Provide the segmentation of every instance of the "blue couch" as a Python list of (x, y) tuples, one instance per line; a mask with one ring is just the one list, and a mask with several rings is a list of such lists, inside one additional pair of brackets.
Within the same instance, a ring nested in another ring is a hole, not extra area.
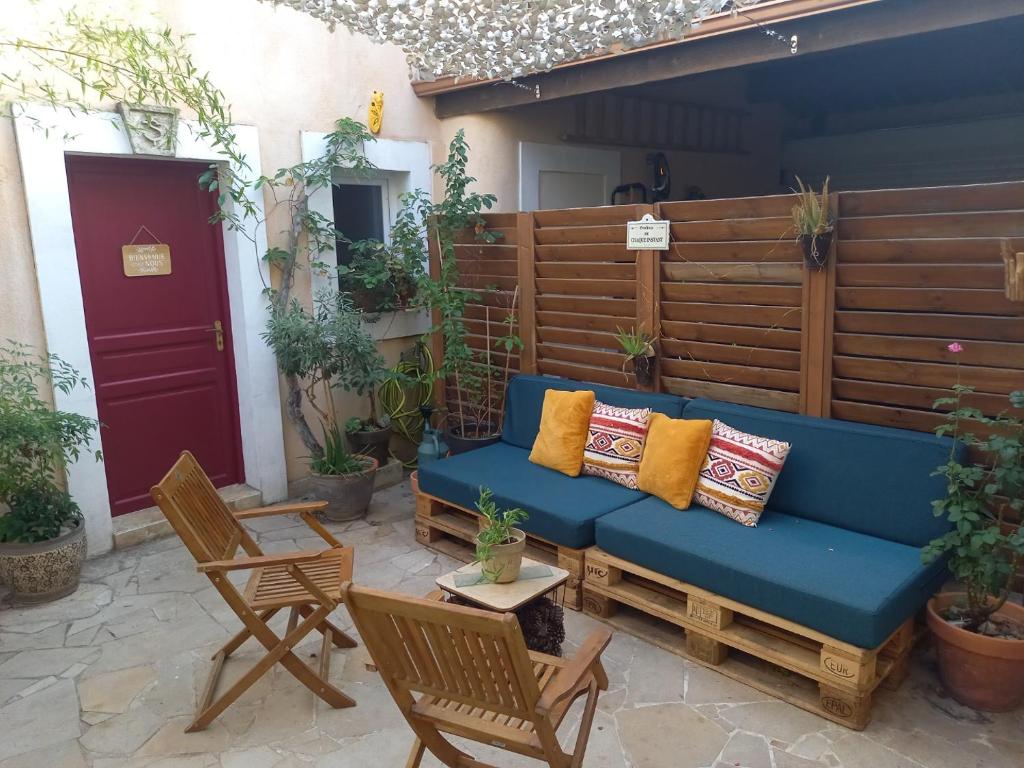
[[(875, 648), (922, 607), (946, 577), (944, 563), (921, 564), (920, 547), (947, 529), (945, 521), (932, 516), (931, 501), (945, 494), (944, 480), (930, 473), (948, 457), (952, 442), (928, 434), (804, 416), (702, 399), (693, 400), (537, 376), (518, 376), (510, 383), (504, 432), (500, 444), (426, 465), (418, 474), (422, 491), (471, 510), (481, 484), (492, 489), (500, 505), (521, 506), (531, 514), (523, 528), (556, 544), (577, 549), (595, 545), (613, 556), (813, 629), (861, 648)], [(570, 478), (527, 461), (538, 426), (545, 389), (594, 389), (598, 400), (625, 407), (647, 406), (672, 417), (721, 420), (740, 430), (791, 442), (792, 449), (758, 527), (748, 528), (697, 504), (682, 512), (657, 498), (593, 477)]]

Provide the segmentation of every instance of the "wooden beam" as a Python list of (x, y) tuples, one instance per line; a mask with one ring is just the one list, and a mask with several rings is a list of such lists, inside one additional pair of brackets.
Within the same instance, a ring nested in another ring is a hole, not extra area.
[[(660, 253), (652, 250), (637, 251), (636, 265), (636, 329), (651, 335), (657, 345), (658, 329), (660, 319), (658, 277), (660, 270)], [(655, 215), (655, 206), (650, 204), (637, 204), (635, 208), (635, 220), (641, 220), (645, 214)], [(644, 390), (657, 391), (657, 371), (651, 385), (637, 385)]]
[(536, 319), (535, 296), (535, 254), (534, 215), (530, 212), (520, 212), (517, 221), (518, 239), (519, 333), (523, 346), (520, 352), (520, 372), (530, 374), (536, 373)]
[[(801, 354), (800, 413), (813, 416), (829, 417), (831, 410), (832, 359), (835, 294), (836, 257), (838, 233), (837, 228), (824, 269), (816, 270), (805, 265), (802, 298), (802, 335)], [(834, 220), (838, 221), (838, 194), (832, 193), (829, 200)]]
[[(525, 89), (500, 82), (483, 83), (450, 92), (430, 91), (436, 95), (435, 112), (439, 119), (489, 111), (688, 76), (701, 73), (793, 57), (786, 45), (749, 27), (711, 36), (692, 35), (685, 40), (592, 60), (517, 80)], [(831, 14), (806, 8), (798, 19), (788, 14), (789, 21), (772, 21), (772, 27), (785, 36), (799, 36), (799, 57), (876, 41), (898, 38), (1024, 15), (1024, 4), (1017, 0), (987, 0), (983, 2), (964, 2), (960, 0), (863, 0), (855, 3), (828, 3)]]

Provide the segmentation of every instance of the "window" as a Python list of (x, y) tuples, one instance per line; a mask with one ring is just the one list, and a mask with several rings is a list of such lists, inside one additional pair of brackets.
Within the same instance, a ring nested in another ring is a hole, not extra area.
[[(385, 189), (380, 183), (342, 183), (332, 185), (334, 220), (335, 226), (350, 241), (369, 239), (385, 241)], [(339, 239), (336, 244), (337, 261), (338, 265), (347, 265), (352, 261), (347, 242)]]

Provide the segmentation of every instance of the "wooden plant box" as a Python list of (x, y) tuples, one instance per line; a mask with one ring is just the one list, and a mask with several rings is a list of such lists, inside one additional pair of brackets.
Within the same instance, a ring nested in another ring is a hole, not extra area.
[[(415, 536), (418, 543), (464, 562), (472, 562), (475, 554), (474, 538), (480, 529), (482, 517), (479, 513), (453, 504), (420, 491), (416, 484)], [(582, 609), (582, 595), (581, 584), (586, 550), (564, 547), (527, 532), (526, 556), (540, 562), (567, 570), (570, 574), (565, 586), (564, 606), (578, 611)]]
[(872, 697), (878, 687), (896, 688), (907, 674), (909, 654), (914, 640), (914, 621), (909, 619), (879, 648), (865, 649), (850, 645), (817, 631), (663, 575), (608, 554), (595, 547), (586, 551), (583, 611), (657, 645), (806, 710), (853, 729), (863, 730), (870, 720)]

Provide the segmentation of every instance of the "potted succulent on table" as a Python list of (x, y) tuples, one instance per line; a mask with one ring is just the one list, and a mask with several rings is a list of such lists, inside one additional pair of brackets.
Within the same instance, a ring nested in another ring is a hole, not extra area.
[[(47, 358), (36, 356), (26, 345), (10, 342), (0, 348), (0, 580), (7, 582), (17, 603), (35, 603), (57, 599), (76, 591), (86, 550), (85, 524), (79, 507), (59, 483), (67, 466), (77, 460), (99, 426), (95, 420), (77, 414), (54, 410), (48, 403), (49, 393), (40, 389), (44, 387), (67, 393), (86, 383), (77, 370), (53, 354)], [(96, 460), (101, 460), (101, 452), (95, 451)]]
[(829, 201), (829, 177), (825, 180), (820, 198), (811, 187), (806, 187), (801, 179), (796, 177), (799, 188), (798, 195), (798, 203), (791, 209), (796, 231), (796, 238), (803, 250), (805, 262), (809, 268), (821, 270), (826, 265), (834, 234), (835, 221)]
[[(1024, 561), (1024, 532), (1010, 521), (1019, 522), (1024, 508), (1024, 420), (1005, 414), (989, 418), (977, 409), (963, 404), (974, 389), (956, 384), (953, 396), (936, 401), (936, 407), (952, 407), (946, 422), (935, 430), (941, 435), (949, 435), (983, 459), (970, 463), (960, 463), (954, 450), (948, 462), (935, 471), (947, 479), (947, 497), (933, 502), (936, 516), (946, 516), (952, 526), (949, 532), (927, 544), (922, 555), (927, 563), (948, 555), (949, 570), (965, 591), (940, 593), (928, 603), (927, 620), (935, 641), (940, 677), (954, 698), (968, 706), (987, 711), (1009, 711), (1024, 702), (1024, 607), (1009, 600), (1014, 580)], [(968, 421), (977, 423), (989, 431), (985, 438), (964, 430)], [(1015, 409), (1024, 408), (1024, 390), (1011, 393), (1010, 404)], [(952, 343), (949, 350), (957, 354), (964, 348)]]
[(635, 376), (638, 384), (642, 386), (650, 386), (653, 382), (656, 359), (656, 354), (653, 344), (654, 340), (652, 336), (642, 331), (638, 331), (634, 328), (629, 331), (617, 327), (616, 339), (625, 353), (625, 359), (623, 363), (623, 371), (626, 372), (631, 369)]
[[(368, 372), (384, 367), (374, 344), (362, 327), (360, 315), (346, 294), (325, 292), (316, 298), (313, 312), (309, 312), (295, 300), (283, 308), (273, 308), (264, 338), (276, 354), (279, 369), (289, 382), (288, 414), (309, 451), (311, 474), (309, 484), (310, 492), (329, 503), (323, 514), (332, 521), (348, 521), (364, 515), (372, 498), (378, 461), (371, 456), (350, 452), (335, 409), (333, 388), (354, 388), (355, 382), (365, 380)], [(303, 400), (320, 417), (322, 438), (317, 438), (310, 428), (302, 411)]]
[(495, 583), (507, 583), (515, 581), (519, 577), (526, 540), (525, 533), (514, 526), (528, 519), (528, 515), (522, 508), (516, 508), (500, 510), (493, 498), (493, 492), (489, 489), (481, 486), (479, 498), (475, 505), (483, 518), (480, 531), (475, 540), (476, 547), (475, 560), (481, 564), (481, 573), (486, 580)]

